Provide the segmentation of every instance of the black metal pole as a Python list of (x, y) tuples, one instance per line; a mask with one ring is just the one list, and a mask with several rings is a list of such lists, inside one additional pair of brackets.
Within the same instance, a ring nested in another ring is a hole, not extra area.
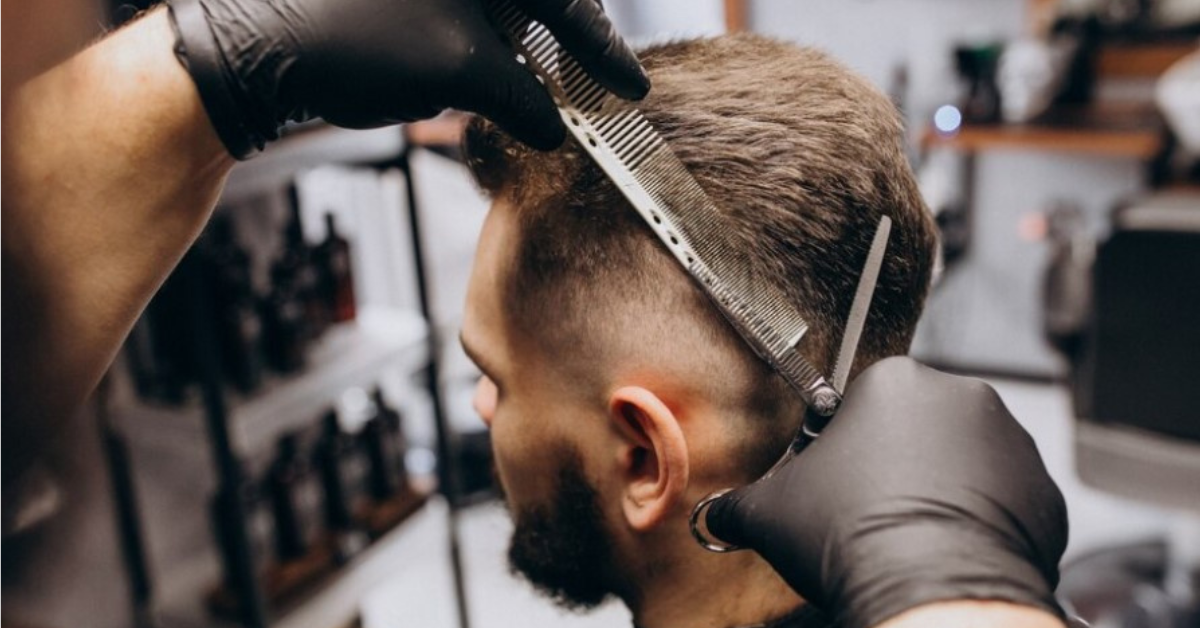
[(206, 279), (194, 252), (189, 252), (180, 264), (178, 270), (186, 284), (183, 292), (187, 295), (189, 319), (188, 329), (192, 331), (194, 357), (203, 397), (207, 427), (218, 476), (218, 485), (215, 503), (224, 523), (218, 541), (227, 543), (224, 565), (228, 583), (234, 589), (242, 624), (247, 628), (266, 628), (268, 621), (267, 611), (255, 568), (247, 525), (247, 513), (239, 492), (242, 472), (236, 455), (231, 448), (216, 335), (213, 326), (214, 314), (208, 295)]
[(129, 448), (125, 438), (113, 424), (109, 411), (108, 395), (110, 386), (109, 377), (106, 373), (95, 393), (95, 403), (104, 451), (112, 485), (120, 546), (129, 582), (134, 625), (140, 628), (153, 626), (152, 601), (153, 591), (151, 574), (148, 568)]
[(425, 371), (425, 382), (430, 398), (436, 428), (439, 483), (439, 488), (448, 504), (448, 526), (449, 548), (460, 628), (469, 628), (469, 622), (458, 528), (459, 490), (456, 450), (453, 434), (444, 411), (440, 380), (440, 353), (442, 344), (428, 289), (429, 278), (425, 255), (423, 251), (419, 212), (410, 160), (410, 148), (406, 145), (397, 163), (404, 175), (417, 288), (421, 312), (427, 323), (428, 329), (427, 343), (429, 355)]

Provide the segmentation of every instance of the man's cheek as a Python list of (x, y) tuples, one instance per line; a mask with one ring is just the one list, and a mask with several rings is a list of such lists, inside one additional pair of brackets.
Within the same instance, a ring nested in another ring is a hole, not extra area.
[(500, 472), (498, 462), (493, 451), (492, 465), (491, 466), (492, 484), (497, 495), (501, 501), (507, 503), (508, 499), (507, 490)]
[(513, 504), (520, 501), (523, 492), (521, 485), (522, 478), (526, 476), (527, 470), (523, 470), (522, 459), (524, 455), (519, 447), (515, 447), (506, 439), (507, 435), (493, 428), (492, 433), (492, 472), (499, 495), (507, 504)]
[(506, 478), (505, 465), (505, 453), (501, 443), (496, 437), (495, 430), (493, 430), (491, 442), (492, 450), (492, 473), (495, 486), (500, 498), (506, 502), (509, 500), (509, 486)]
[(493, 432), (493, 466), (496, 480), (502, 496), (510, 507), (518, 507), (542, 501), (546, 488), (543, 484), (553, 476), (544, 466), (545, 451), (540, 451), (525, 442), (521, 442), (514, 446)]

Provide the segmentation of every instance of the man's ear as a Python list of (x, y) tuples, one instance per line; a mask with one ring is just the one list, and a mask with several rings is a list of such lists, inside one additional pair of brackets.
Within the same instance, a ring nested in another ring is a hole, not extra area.
[(622, 477), (622, 509), (629, 526), (638, 531), (648, 531), (663, 521), (682, 497), (688, 485), (689, 463), (687, 444), (677, 417), (657, 395), (643, 387), (630, 386), (617, 389), (609, 398), (609, 415), (622, 437), (619, 461)]

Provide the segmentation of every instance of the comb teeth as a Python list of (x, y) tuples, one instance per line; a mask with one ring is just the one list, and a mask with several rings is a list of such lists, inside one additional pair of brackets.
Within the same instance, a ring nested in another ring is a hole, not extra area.
[(561, 50), (548, 28), (529, 19), (508, 0), (492, 0), (493, 13), (528, 66), (541, 78), (553, 97), (568, 128), (747, 343), (794, 387), (811, 407), (816, 390), (829, 387), (822, 376), (795, 348), (809, 327), (801, 315), (770, 283), (753, 275), (743, 253), (720, 246), (725, 228), (722, 214), (679, 159), (635, 106), (616, 97), (590, 78), (574, 59)]

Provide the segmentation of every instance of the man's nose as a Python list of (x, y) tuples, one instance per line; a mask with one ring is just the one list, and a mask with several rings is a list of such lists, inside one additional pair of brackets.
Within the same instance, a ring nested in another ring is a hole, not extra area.
[(492, 380), (486, 376), (481, 376), (477, 384), (472, 403), (474, 409), (488, 428), (491, 427), (495, 411), (498, 391), (496, 386)]

